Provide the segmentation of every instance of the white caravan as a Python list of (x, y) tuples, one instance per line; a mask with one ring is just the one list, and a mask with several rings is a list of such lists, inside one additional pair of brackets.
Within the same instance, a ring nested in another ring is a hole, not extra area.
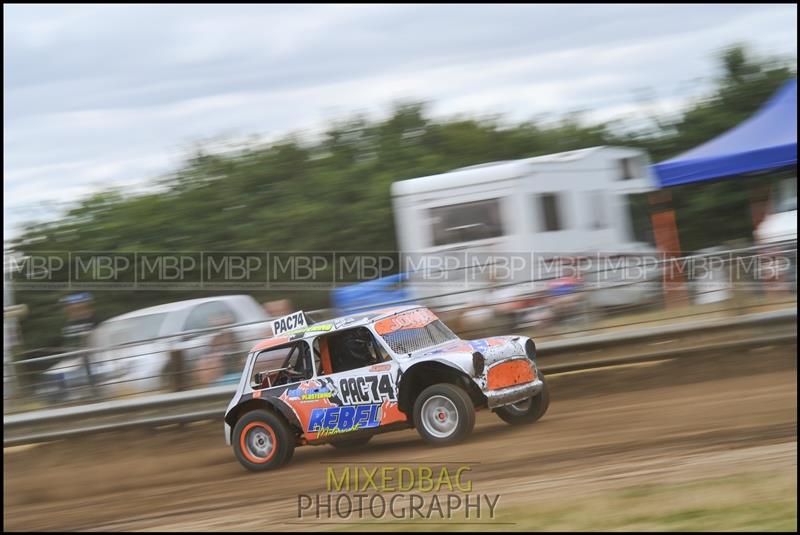
[(776, 244), (781, 242), (796, 241), (797, 237), (797, 177), (790, 177), (782, 180), (773, 191), (770, 197), (770, 208), (769, 212), (755, 231), (756, 242), (760, 245)]
[[(646, 151), (631, 148), (599, 146), (591, 148), (511, 161), (487, 163), (393, 183), (391, 190), (398, 242), (406, 261), (404, 267), (419, 270), (423, 263), (414, 259), (438, 257), (452, 260), (451, 267), (468, 257), (474, 259), (484, 255), (508, 255), (532, 258), (534, 264), (544, 258), (637, 254), (655, 252), (646, 214), (639, 216), (647, 224), (634, 226), (629, 199), (630, 195), (655, 190), (657, 185)], [(447, 282), (436, 284), (412, 284), (413, 293), (421, 298), (457, 290), (464, 280), (478, 282), (462, 266), (448, 270)], [(484, 278), (484, 283), (510, 281), (503, 276), (513, 271), (514, 282), (540, 278), (541, 273), (532, 264), (533, 271), (508, 269)], [(605, 300), (621, 300), (602, 304), (626, 304), (633, 297), (632, 292), (616, 292), (616, 298), (605, 292)], [(438, 302), (439, 306), (456, 305), (464, 300), (455, 296)], [(426, 281), (436, 279), (428, 274)]]

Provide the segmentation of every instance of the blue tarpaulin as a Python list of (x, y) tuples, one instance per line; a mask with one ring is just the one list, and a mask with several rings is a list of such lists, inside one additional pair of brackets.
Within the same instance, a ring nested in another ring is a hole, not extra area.
[(754, 115), (730, 130), (703, 144), (666, 161), (653, 166), (661, 187), (666, 187), (795, 165), (797, 161), (797, 79), (788, 82)]
[(333, 289), (331, 295), (332, 306), (340, 313), (348, 314), (385, 304), (406, 301), (411, 298), (409, 293), (403, 286), (408, 279), (408, 275), (403, 273), (376, 279), (370, 280)]

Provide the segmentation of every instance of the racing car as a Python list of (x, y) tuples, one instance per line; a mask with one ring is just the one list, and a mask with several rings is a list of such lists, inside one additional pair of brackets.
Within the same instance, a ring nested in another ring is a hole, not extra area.
[(244, 468), (254, 471), (275, 469), (289, 463), (296, 446), (328, 444), (341, 449), (364, 446), (376, 433), (415, 427), (422, 439), (434, 446), (453, 444), (465, 439), (474, 427), (476, 409), (488, 408), (509, 424), (529, 424), (541, 419), (549, 407), (548, 386), (536, 363), (536, 347), (533, 339), (523, 336), (501, 336), (469, 341), (460, 339), (428, 308), (412, 305), (364, 312), (312, 324), (302, 311), (273, 321), (273, 336), (257, 344), (248, 355), (236, 393), (226, 409), (224, 420), (225, 439)]

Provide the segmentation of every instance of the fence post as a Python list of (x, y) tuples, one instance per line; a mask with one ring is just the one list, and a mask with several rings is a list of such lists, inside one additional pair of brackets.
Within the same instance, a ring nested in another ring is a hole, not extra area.
[(3, 386), (4, 390), (3, 397), (3, 407), (4, 413), (11, 410), (16, 402), (19, 395), (19, 383), (15, 366), (11, 356), (9, 354), (8, 361), (4, 361), (4, 377)]
[(187, 386), (184, 357), (183, 351), (179, 349), (173, 349), (170, 353), (170, 366), (172, 374), (172, 390), (177, 392), (186, 390)]
[(91, 367), (91, 362), (89, 357), (90, 353), (90, 350), (85, 350), (82, 354), (81, 358), (87, 377), (92, 397), (95, 399), (99, 399), (99, 394), (95, 378), (92, 372)]

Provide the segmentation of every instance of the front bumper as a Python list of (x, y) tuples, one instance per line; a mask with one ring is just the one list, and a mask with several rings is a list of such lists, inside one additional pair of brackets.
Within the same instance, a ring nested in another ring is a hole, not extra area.
[(496, 390), (485, 392), (488, 406), (491, 409), (510, 404), (516, 403), (531, 397), (535, 396), (540, 393), (543, 387), (543, 383), (541, 379), (537, 377), (534, 381), (519, 385), (515, 385)]

